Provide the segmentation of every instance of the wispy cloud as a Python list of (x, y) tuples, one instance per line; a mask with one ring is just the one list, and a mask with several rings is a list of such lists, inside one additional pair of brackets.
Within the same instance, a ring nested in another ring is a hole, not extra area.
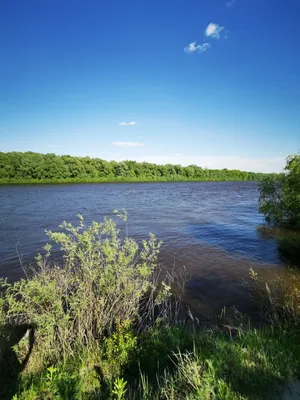
[(220, 34), (224, 29), (224, 27), (214, 23), (210, 23), (207, 27), (205, 31), (205, 35), (208, 37), (213, 37), (211, 38), (219, 39), (220, 38)]
[(50, 144), (48, 144), (48, 147), (51, 148), (56, 148), (56, 145)]
[(236, 0), (228, 0), (226, 4), (227, 7), (231, 7), (235, 4)]
[(97, 155), (96, 153), (84, 153), (83, 156), (86, 157), (94, 158), (98, 156)]
[(122, 121), (124, 122), (120, 122), (119, 125), (122, 126), (132, 126), (136, 125), (136, 121), (128, 121), (130, 122)]
[(188, 46), (184, 48), (184, 51), (187, 53), (192, 53), (196, 52), (201, 53), (205, 52), (210, 48), (210, 44), (209, 43), (205, 43), (201, 45), (197, 45), (196, 42), (193, 42), (188, 45)]
[(175, 156), (182, 156), (184, 154), (180, 153), (175, 153)]
[(143, 143), (136, 142), (132, 142), (116, 141), (118, 142), (114, 142), (111, 144), (115, 146), (126, 147), (141, 147), (146, 145)]

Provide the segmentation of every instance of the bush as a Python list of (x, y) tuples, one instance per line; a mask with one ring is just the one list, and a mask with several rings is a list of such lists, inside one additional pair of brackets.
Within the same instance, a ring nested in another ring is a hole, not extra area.
[(284, 226), (299, 230), (300, 228), (300, 155), (289, 156), (285, 169), (286, 173), (275, 178), (273, 177), (267, 177), (261, 182), (260, 187), (259, 210), (265, 215), (267, 222), (280, 226)]
[[(169, 285), (158, 285), (155, 279), (157, 268), (157, 258), (161, 244), (151, 233), (148, 240), (143, 240), (141, 247), (131, 238), (121, 238), (115, 222), (111, 219), (104, 219), (102, 223), (93, 222), (89, 227), (85, 226), (81, 215), (77, 227), (65, 222), (60, 226), (61, 232), (47, 232), (50, 239), (60, 246), (64, 262), (60, 265), (51, 263), (49, 259), (51, 252), (51, 245), (45, 245), (46, 254), (37, 256), (37, 267), (27, 272), (27, 277), (11, 285), (3, 279), (1, 285), (5, 292), (2, 302), (2, 324), (21, 325), (27, 324), (35, 327), (35, 359), (41, 367), (67, 359), (81, 349), (93, 349), (103, 342), (103, 338), (112, 334), (118, 326), (125, 324), (127, 328), (133, 324), (137, 330), (151, 317), (158, 314), (153, 311), (158, 303), (162, 303), (169, 295)], [(118, 215), (126, 221), (127, 215), (122, 213)]]

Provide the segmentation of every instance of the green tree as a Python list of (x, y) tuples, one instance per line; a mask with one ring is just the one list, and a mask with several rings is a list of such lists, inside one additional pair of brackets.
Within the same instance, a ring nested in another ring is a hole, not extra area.
[(260, 186), (259, 210), (265, 215), (267, 222), (280, 226), (286, 226), (297, 229), (300, 229), (300, 155), (294, 155), (289, 157), (288, 157), (285, 169), (285, 174), (282, 174), (275, 177), (274, 176), (266, 177), (262, 182)]

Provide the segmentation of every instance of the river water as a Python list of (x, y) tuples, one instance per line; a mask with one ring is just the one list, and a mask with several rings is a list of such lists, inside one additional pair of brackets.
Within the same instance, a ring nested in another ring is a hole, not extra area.
[(55, 230), (62, 221), (76, 222), (76, 214), (82, 213), (87, 223), (94, 220), (99, 221), (105, 216), (112, 216), (112, 210), (125, 208), (128, 212), (128, 234), (139, 240), (146, 237), (151, 231), (163, 242), (160, 260), (167, 268), (181, 269), (184, 265), (189, 279), (187, 286), (187, 297), (192, 309), (207, 315), (218, 312), (224, 307), (238, 306), (244, 312), (252, 307), (244, 280), (249, 277), (249, 268), (253, 267), (267, 276), (283, 269), (283, 265), (279, 258), (276, 244), (273, 239), (261, 236), (257, 228), (263, 224), (263, 218), (258, 211), (258, 188), (255, 182), (189, 182), (179, 183), (81, 184), (0, 186), (0, 276), (14, 280), (22, 276), (21, 262), (26, 263), (31, 262), (47, 240), (44, 230)]

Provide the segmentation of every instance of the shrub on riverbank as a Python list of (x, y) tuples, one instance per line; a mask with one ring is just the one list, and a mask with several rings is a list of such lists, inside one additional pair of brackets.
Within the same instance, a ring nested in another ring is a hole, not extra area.
[[(62, 248), (64, 262), (58, 267), (50, 259), (51, 246), (47, 245), (45, 257), (37, 256), (37, 267), (28, 271), (25, 278), (13, 284), (2, 281), (2, 286), (5, 290), (1, 300), (0, 334), (1, 338), (0, 355), (1, 359), (0, 398), (29, 399), (149, 399), (226, 400), (233, 399), (274, 398), (274, 394), (279, 385), (289, 379), (300, 376), (300, 346), (298, 338), (298, 317), (290, 324), (290, 313), (278, 313), (280, 297), (270, 296), (271, 290), (259, 290), (261, 298), (267, 299), (264, 305), (276, 318), (268, 328), (256, 329), (242, 323), (236, 327), (224, 323), (217, 328), (202, 328), (191, 315), (181, 319), (175, 299), (170, 296), (170, 288), (175, 282), (167, 273), (168, 281), (159, 283), (157, 277), (158, 268), (157, 259), (160, 244), (153, 235), (139, 246), (134, 240), (127, 237), (121, 239), (115, 222), (109, 219), (85, 227), (81, 216), (78, 227), (63, 222), (60, 232), (48, 232), (49, 237)], [(290, 300), (294, 297), (286, 297), (285, 301), (290, 305), (287, 311), (295, 313), (297, 303)], [(127, 213), (117, 213), (126, 223)]]
[[(2, 281), (2, 286), (7, 291), (3, 300), (4, 317), (7, 323), (20, 325), (31, 324), (36, 327), (36, 348), (42, 362), (56, 362), (60, 359), (64, 359), (82, 347), (89, 350), (105, 335), (109, 335), (119, 326), (131, 325), (133, 321), (138, 330), (159, 311), (159, 307), (169, 295), (169, 286), (162, 282), (159, 287), (155, 277), (157, 266), (157, 257), (161, 243), (151, 234), (148, 240), (144, 240), (140, 249), (137, 243), (129, 237), (121, 239), (115, 222), (111, 219), (106, 219), (101, 223), (93, 222), (89, 227), (85, 228), (83, 220), (79, 215), (79, 226), (64, 222), (60, 227), (62, 232), (47, 232), (49, 238), (60, 247), (63, 253), (63, 265), (54, 265), (49, 260), (52, 245), (45, 245), (46, 254), (44, 259), (40, 254), (37, 258), (37, 268), (26, 271), (27, 277), (13, 284)], [(125, 220), (127, 213), (118, 215)]]
[(286, 173), (283, 175), (279, 175), (275, 178), (269, 177), (263, 180), (260, 186), (260, 198), (259, 200), (260, 210), (265, 216), (269, 223), (284, 227), (288, 227), (296, 230), (300, 230), (300, 155), (289, 156), (285, 169)]
[(300, 265), (300, 155), (289, 156), (285, 169), (286, 173), (283, 175), (279, 175), (276, 177), (268, 177), (261, 182), (260, 187), (259, 209), (265, 216), (266, 220), (269, 225), (285, 229), (281, 229), (276, 237), (279, 252), (282, 258), (293, 265)]

